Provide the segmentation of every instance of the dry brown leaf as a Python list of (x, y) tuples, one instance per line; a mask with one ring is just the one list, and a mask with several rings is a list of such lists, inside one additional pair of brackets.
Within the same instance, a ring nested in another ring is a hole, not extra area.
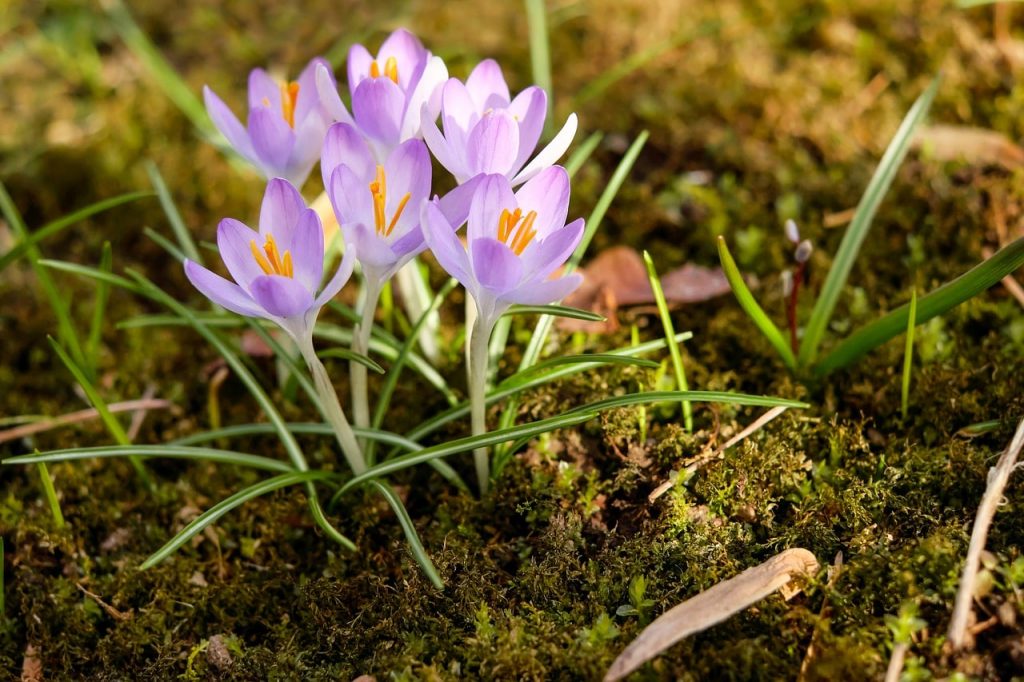
[(764, 562), (710, 588), (667, 611), (650, 624), (616, 659), (604, 677), (605, 682), (620, 680), (679, 641), (723, 621), (784, 587), (794, 578), (812, 575), (820, 567), (813, 554), (803, 548), (794, 548), (785, 551)]
[[(601, 252), (587, 267), (579, 269), (584, 278), (580, 287), (564, 301), (565, 305), (586, 309), (606, 316), (607, 322), (593, 323), (569, 319), (560, 319), (559, 325), (569, 331), (610, 332), (619, 327), (614, 315), (621, 306), (654, 304), (654, 297), (642, 258), (636, 250), (625, 246), (616, 246)], [(729, 292), (730, 286), (720, 268), (708, 268), (688, 263), (661, 276), (660, 280), (666, 299), (670, 303), (684, 304), (704, 301)]]
[(969, 163), (981, 165), (1000, 165), (1010, 169), (1024, 166), (1024, 149), (1015, 143), (1005, 135), (996, 131), (977, 127), (948, 125), (936, 125), (922, 128), (915, 137), (914, 146), (925, 149), (940, 161), (964, 160)]
[(26, 648), (23, 660), (23, 665), (21, 675), (21, 682), (43, 682), (43, 676), (42, 665), (38, 653), (38, 649), (30, 643)]

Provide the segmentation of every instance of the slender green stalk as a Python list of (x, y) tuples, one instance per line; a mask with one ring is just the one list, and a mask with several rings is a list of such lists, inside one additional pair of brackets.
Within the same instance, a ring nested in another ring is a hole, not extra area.
[[(470, 395), (472, 435), (477, 436), (486, 433), (486, 399), (488, 360), (488, 343), (494, 325), (493, 321), (479, 315), (472, 328), (468, 361), (468, 375)], [(474, 457), (479, 487), (481, 495), (486, 495), (489, 483), (489, 455), (486, 446), (474, 449)]]
[(60, 529), (64, 528), (65, 522), (55, 488), (46, 464), (42, 462), (38, 462), (37, 467), (45, 497), (57, 528)]
[(177, 208), (166, 184), (155, 163), (149, 161), (146, 165), (146, 169), (163, 209), (177, 240), (181, 252), (189, 259), (202, 265), (203, 260), (199, 251), (196, 246), (191, 232), (185, 224)]
[[(374, 319), (381, 292), (381, 286), (374, 281), (367, 279), (365, 285), (365, 297), (360, 321), (354, 330), (351, 347), (353, 353), (364, 356), (368, 355), (370, 339), (374, 323)], [(368, 391), (368, 380), (367, 367), (353, 359), (350, 363), (350, 379), (354, 421), (356, 426), (360, 428), (368, 428), (370, 424), (370, 415)], [(365, 440), (360, 440), (361, 447), (365, 448), (367, 444)]]
[(4, 618), (6, 616), (5, 605), (5, 598), (4, 561), (4, 542), (2, 537), (0, 537), (0, 618)]
[(358, 442), (338, 400), (337, 394), (322, 363), (316, 354), (311, 339), (299, 341), (299, 349), (309, 368), (314, 380), (314, 384), (320, 399), (324, 416), (333, 429), (342, 451), (350, 467), (356, 475), (366, 470), (366, 465)]
[(531, 68), (533, 81), (547, 93), (548, 110), (545, 122), (545, 133), (551, 133), (553, 118), (553, 87), (549, 41), (546, 12), (545, 0), (524, 0), (528, 26), (528, 37), (531, 60)]
[(915, 289), (912, 293), (907, 323), (906, 340), (904, 356), (902, 380), (901, 395), (901, 415), (903, 420), (906, 420), (908, 411), (911, 374), (914, 339), (916, 323), (917, 298)]
[(385, 499), (392, 508), (409, 543), (410, 549), (415, 559), (424, 573), (436, 588), (441, 591), (444, 587), (444, 582), (438, 573), (426, 551), (411, 519), (401, 500), (391, 487), (373, 479), (371, 484)]
[[(689, 390), (679, 345), (675, 340), (675, 332), (663, 290), (654, 265), (649, 253), (645, 250), (643, 255), (650, 283), (664, 329), (664, 333), (670, 352), (678, 390), (683, 391)], [(683, 400), (682, 407), (686, 432), (692, 433), (693, 427), (692, 407), (690, 402)]]

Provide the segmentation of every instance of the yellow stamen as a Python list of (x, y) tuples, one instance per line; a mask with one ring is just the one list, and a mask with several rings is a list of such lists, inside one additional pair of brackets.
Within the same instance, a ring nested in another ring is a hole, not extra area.
[[(399, 81), (397, 59), (393, 56), (386, 59), (384, 69), (384, 75), (397, 84)], [(375, 60), (370, 63), (369, 74), (370, 78), (379, 78), (381, 75), (381, 70), (378, 62)]]
[(280, 85), (282, 113), (283, 117), (292, 129), (295, 125), (295, 109), (300, 87), (298, 82), (282, 82)]
[(369, 185), (373, 201), (375, 230), (377, 234), (387, 237), (392, 233), (406, 206), (411, 197), (411, 193), (406, 193), (399, 202), (389, 223), (386, 218), (387, 187), (385, 171), (383, 165), (378, 165), (375, 178)]
[(385, 236), (389, 236), (394, 229), (406, 206), (411, 197), (411, 193), (406, 193), (401, 199), (389, 224), (384, 234)]
[(250, 245), (253, 256), (257, 263), (266, 275), (279, 275), (291, 278), (294, 273), (292, 257), (290, 251), (286, 251), (281, 255), (272, 234), (268, 234), (262, 250), (257, 246), (256, 240), (251, 240)]

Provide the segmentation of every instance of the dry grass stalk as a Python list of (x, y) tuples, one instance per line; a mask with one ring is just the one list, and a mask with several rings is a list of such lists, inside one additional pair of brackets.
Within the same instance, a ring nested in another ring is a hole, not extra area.
[(615, 660), (604, 677), (605, 682), (620, 680), (679, 641), (719, 623), (788, 585), (792, 579), (812, 575), (818, 570), (819, 565), (813, 554), (803, 548), (795, 548), (784, 551), (764, 562), (710, 588), (665, 612), (647, 627)]

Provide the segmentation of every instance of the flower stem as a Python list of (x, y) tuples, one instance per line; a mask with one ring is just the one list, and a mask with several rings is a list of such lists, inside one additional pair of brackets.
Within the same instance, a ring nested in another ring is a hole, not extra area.
[[(468, 361), (468, 375), (471, 409), (471, 421), (472, 435), (480, 435), (486, 433), (486, 404), (485, 400), (488, 370), (488, 345), (494, 323), (483, 316), (478, 316), (472, 328)], [(487, 493), (489, 481), (489, 456), (487, 447), (474, 449), (474, 457), (481, 496)]]
[(299, 342), (300, 351), (313, 377), (315, 387), (321, 399), (323, 415), (335, 432), (340, 447), (353, 473), (360, 474), (367, 470), (362, 451), (340, 404), (335, 390), (320, 359), (316, 355), (311, 338)]
[[(367, 280), (365, 286), (365, 300), (363, 306), (361, 320), (354, 331), (351, 348), (353, 352), (362, 355), (368, 355), (369, 343), (376, 310), (381, 291), (381, 286)], [(354, 420), (357, 427), (367, 429), (370, 425), (370, 415), (368, 394), (367, 367), (361, 363), (351, 359), (350, 364), (350, 377)], [(365, 448), (365, 440), (361, 440), (361, 445)]]

